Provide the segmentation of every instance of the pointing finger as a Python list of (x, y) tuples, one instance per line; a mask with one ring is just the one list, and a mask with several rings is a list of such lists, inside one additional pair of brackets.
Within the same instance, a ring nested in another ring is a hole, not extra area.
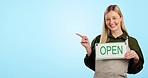
[(76, 33), (76, 35), (80, 36), (82, 38), (84, 37), (80, 34)]

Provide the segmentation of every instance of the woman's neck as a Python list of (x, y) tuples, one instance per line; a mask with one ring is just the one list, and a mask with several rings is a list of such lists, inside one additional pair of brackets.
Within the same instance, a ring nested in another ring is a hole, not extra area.
[(116, 31), (112, 31), (111, 34), (116, 38), (123, 34), (122, 30), (118, 30)]

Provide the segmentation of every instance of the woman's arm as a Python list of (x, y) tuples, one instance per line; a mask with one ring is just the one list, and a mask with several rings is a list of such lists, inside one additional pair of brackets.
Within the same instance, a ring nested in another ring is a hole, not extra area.
[(135, 74), (139, 72), (143, 69), (144, 60), (142, 52), (137, 40), (134, 38), (130, 37), (129, 40), (129, 46), (131, 50), (131, 52), (133, 55), (133, 57), (131, 56), (132, 57), (129, 62), (128, 73), (131, 74)]
[(100, 36), (98, 36), (92, 41), (91, 46), (91, 54), (89, 56), (87, 53), (84, 59), (84, 62), (86, 66), (94, 71), (95, 71), (95, 43), (99, 43), (100, 39)]

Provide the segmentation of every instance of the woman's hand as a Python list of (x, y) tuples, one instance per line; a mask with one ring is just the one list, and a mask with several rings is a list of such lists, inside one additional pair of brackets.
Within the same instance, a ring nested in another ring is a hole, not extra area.
[(80, 34), (76, 33), (76, 35), (80, 36), (82, 38), (81, 43), (85, 48), (90, 47), (90, 43), (87, 37), (88, 36), (83, 36)]
[(82, 38), (81, 43), (86, 49), (88, 56), (91, 54), (91, 48), (89, 40), (87, 37), (88, 36), (83, 36), (80, 34), (76, 33), (76, 35), (80, 36)]
[(137, 54), (134, 50), (132, 50), (128, 51), (126, 54), (125, 52), (125, 57), (126, 59), (130, 59), (133, 58), (134, 59), (134, 63), (137, 64), (139, 60), (139, 56)]

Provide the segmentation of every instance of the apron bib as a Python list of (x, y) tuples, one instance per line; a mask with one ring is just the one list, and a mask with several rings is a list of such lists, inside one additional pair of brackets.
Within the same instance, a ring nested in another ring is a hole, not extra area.
[[(127, 78), (127, 74), (126, 76), (128, 68), (129, 60), (123, 59), (106, 59), (104, 60), (96, 60), (95, 63), (95, 71), (94, 78)], [(125, 42), (128, 46), (128, 37), (127, 40)]]

